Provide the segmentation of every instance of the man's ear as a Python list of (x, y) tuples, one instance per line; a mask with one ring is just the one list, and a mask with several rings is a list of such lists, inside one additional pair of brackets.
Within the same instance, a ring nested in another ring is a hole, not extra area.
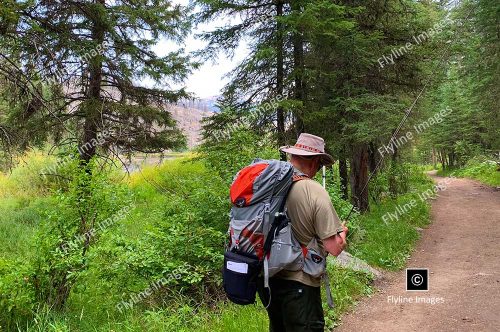
[(317, 156), (315, 159), (315, 168), (319, 170), (321, 163), (321, 156)]

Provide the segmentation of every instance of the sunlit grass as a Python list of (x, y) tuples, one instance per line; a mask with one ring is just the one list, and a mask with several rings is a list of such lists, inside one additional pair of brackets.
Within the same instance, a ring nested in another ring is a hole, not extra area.
[[(98, 277), (100, 258), (96, 256), (91, 267), (75, 288), (64, 312), (58, 313), (41, 308), (34, 311), (33, 319), (20, 323), (19, 330), (28, 331), (207, 331), (235, 331), (243, 328), (247, 331), (268, 331), (268, 321), (266, 311), (260, 303), (248, 306), (240, 306), (225, 302), (208, 303), (193, 303), (190, 299), (179, 296), (178, 300), (170, 301), (168, 305), (157, 307), (138, 306), (122, 315), (115, 311), (116, 297), (106, 293), (107, 286)], [(190, 162), (188, 157), (165, 161), (162, 165), (146, 167), (122, 179), (129, 185), (136, 206), (129, 215), (114, 226), (113, 231), (102, 236), (98, 246), (110, 246), (108, 235), (117, 234), (126, 239), (139, 239), (152, 225), (165, 217), (165, 207), (178, 200), (195, 199), (194, 204), (209, 204), (215, 199), (227, 200), (221, 192), (211, 192), (215, 178), (200, 161)], [(370, 212), (359, 217), (356, 222), (360, 225), (355, 238), (351, 239), (349, 251), (373, 265), (392, 270), (403, 268), (418, 238), (415, 226), (422, 227), (429, 222), (428, 203), (422, 202), (398, 220), (385, 224), (381, 217), (389, 211), (393, 212), (396, 207), (418, 197), (418, 193), (430, 187), (431, 183), (425, 176), (412, 179), (412, 192), (402, 195), (397, 199), (384, 198), (381, 205), (372, 204)], [(8, 183), (10, 190), (4, 192), (5, 196), (0, 202), (0, 235), (4, 240), (0, 244), (0, 257), (8, 260), (27, 259), (37, 252), (31, 244), (39, 220), (39, 211), (50, 206), (50, 199), (44, 191), (16, 194), (26, 183), (12, 181), (13, 177), (0, 174), (0, 184)], [(362, 297), (371, 294), (371, 277), (364, 273), (331, 266), (329, 272), (336, 305), (336, 309), (330, 310), (324, 301), (325, 318), (329, 328), (338, 325), (342, 313), (349, 309)], [(14, 170), (13, 175), (32, 174), (24, 170)], [(43, 158), (36, 159), (40, 165), (44, 165)], [(211, 198), (203, 201), (207, 195)]]
[(476, 180), (491, 186), (500, 186), (500, 167), (495, 162), (491, 161), (482, 161), (472, 160), (463, 168), (458, 168), (446, 169), (445, 171), (441, 170), (438, 171), (438, 175), (443, 176), (449, 176), (464, 177)]

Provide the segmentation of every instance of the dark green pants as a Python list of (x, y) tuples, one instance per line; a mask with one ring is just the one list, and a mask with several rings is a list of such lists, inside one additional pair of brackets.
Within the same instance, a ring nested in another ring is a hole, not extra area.
[[(320, 287), (314, 287), (308, 286), (299, 282), (275, 278), (270, 278), (271, 297), (271, 301), (267, 310), (270, 321), (270, 332), (287, 332), (324, 331), (324, 318), (321, 299)], [(269, 289), (264, 289), (262, 279), (258, 289), (259, 296), (264, 305), (269, 304)]]

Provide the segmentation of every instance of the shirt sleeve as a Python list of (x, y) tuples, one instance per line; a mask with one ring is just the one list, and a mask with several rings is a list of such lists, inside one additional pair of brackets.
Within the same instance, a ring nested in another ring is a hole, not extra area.
[(316, 233), (320, 240), (323, 240), (343, 231), (343, 226), (342, 228), (341, 222), (334, 208), (330, 198), (328, 194), (325, 189), (318, 184), (319, 188), (317, 188), (316, 192), (314, 220), (314, 225)]

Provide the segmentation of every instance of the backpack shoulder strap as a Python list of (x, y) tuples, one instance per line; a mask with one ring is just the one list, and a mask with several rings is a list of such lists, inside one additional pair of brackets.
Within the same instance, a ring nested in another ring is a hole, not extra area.
[(280, 207), (279, 212), (282, 213), (284, 212), (287, 199), (288, 195), (290, 192), (293, 186), (293, 184), (301, 180), (308, 179), (310, 178), (305, 174), (299, 171), (295, 168), (294, 169), (292, 177), (292, 183), (288, 189), (288, 190), (282, 202)]
[(302, 173), (294, 173), (292, 177), (292, 182), (294, 183), (299, 181), (301, 180), (308, 179), (310, 178), (306, 175)]
[(292, 176), (292, 183), (288, 188), (285, 195), (282, 200), (276, 215), (266, 237), (266, 240), (263, 247), (265, 257), (269, 253), (274, 237), (274, 232), (279, 229), (281, 224), (282, 224), (283, 220), (287, 219), (288, 217), (285, 211), (285, 207), (288, 196), (293, 186), (293, 184), (301, 180), (308, 178), (308, 176), (294, 168)]
[(300, 181), (300, 180), (309, 179), (309, 176), (295, 168), (294, 167), (294, 171), (292, 177), (292, 182), (294, 183)]

